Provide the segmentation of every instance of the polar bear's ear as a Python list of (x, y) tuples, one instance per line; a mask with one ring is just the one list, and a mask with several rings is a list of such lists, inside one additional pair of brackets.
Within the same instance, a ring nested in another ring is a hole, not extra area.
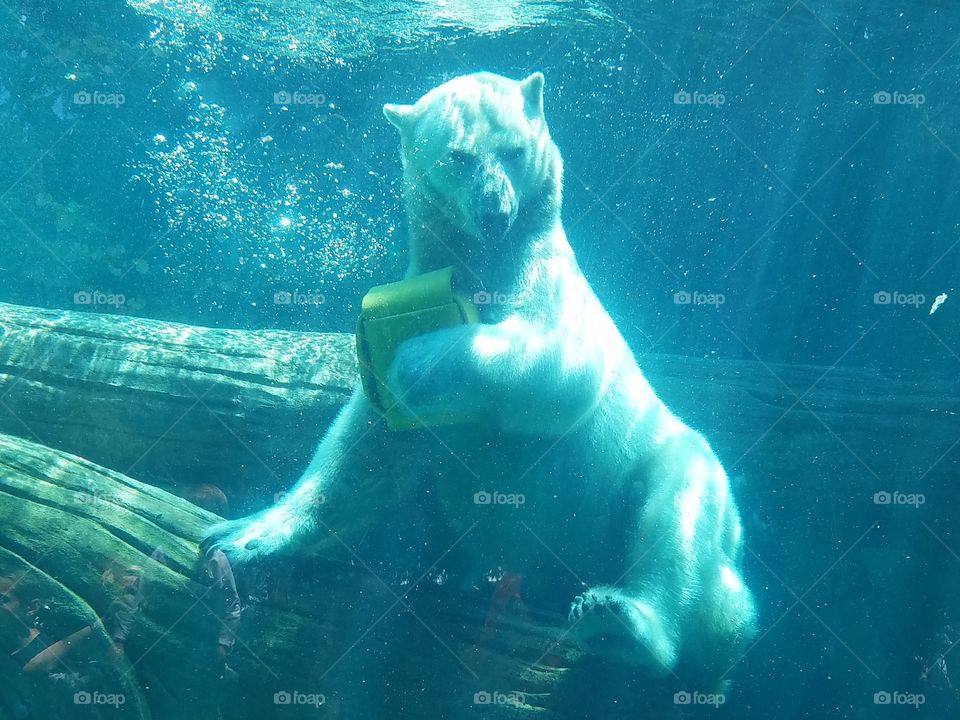
[(413, 123), (415, 115), (415, 107), (412, 105), (388, 104), (383, 105), (383, 112), (386, 118), (402, 133), (407, 132), (411, 127)]
[(520, 88), (524, 98), (526, 108), (529, 113), (535, 117), (542, 117), (543, 113), (543, 98), (544, 76), (541, 72), (535, 72), (520, 82)]

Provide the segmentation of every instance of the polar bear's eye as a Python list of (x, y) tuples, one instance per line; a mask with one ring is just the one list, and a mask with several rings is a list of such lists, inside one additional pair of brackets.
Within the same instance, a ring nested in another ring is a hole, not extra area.
[(521, 159), (524, 155), (526, 150), (524, 146), (514, 146), (512, 147), (508, 147), (502, 150), (501, 154), (504, 160), (511, 161)]

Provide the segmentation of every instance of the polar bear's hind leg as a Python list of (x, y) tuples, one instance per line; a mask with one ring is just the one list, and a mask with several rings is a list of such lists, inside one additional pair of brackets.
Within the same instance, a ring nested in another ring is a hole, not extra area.
[(618, 588), (607, 586), (596, 586), (574, 599), (569, 615), (572, 633), (584, 648), (603, 656), (615, 656), (632, 665), (641, 667), (657, 677), (671, 673), (676, 661), (676, 643), (671, 638), (671, 630), (653, 605), (632, 597)]

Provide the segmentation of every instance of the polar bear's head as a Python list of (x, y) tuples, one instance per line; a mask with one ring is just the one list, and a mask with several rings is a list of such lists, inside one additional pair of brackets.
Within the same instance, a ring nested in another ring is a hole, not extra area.
[(385, 104), (383, 113), (400, 132), (412, 242), (411, 271), (422, 272), (451, 264), (486, 270), (495, 258), (509, 258), (549, 229), (559, 216), (562, 172), (560, 154), (550, 138), (543, 113), (543, 75), (536, 72), (520, 82), (490, 73), (477, 73), (452, 79), (427, 93), (413, 105)]

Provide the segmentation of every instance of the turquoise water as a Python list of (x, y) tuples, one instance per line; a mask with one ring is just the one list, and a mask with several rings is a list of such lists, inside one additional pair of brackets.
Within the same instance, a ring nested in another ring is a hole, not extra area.
[[(559, 717), (955, 717), (960, 710), (954, 646), (959, 640), (957, 503), (960, 324), (956, 323), (960, 238), (960, 128), (955, 119), (960, 97), (960, 9), (950, 2), (865, 3), (805, 2), (610, 4), (599, 2), (232, 2), (112, 0), (87, 5), (0, 1), (0, 123), (7, 146), (0, 156), (0, 302), (40, 308), (126, 316), (215, 328), (352, 333), (364, 291), (403, 274), (406, 230), (397, 137), (380, 110), (385, 102), (410, 102), (451, 77), (482, 69), (517, 78), (543, 71), (547, 122), (564, 160), (564, 225), (586, 275), (667, 402), (708, 437), (733, 478), (747, 537), (746, 574), (760, 608), (760, 636), (734, 670), (721, 707), (689, 707), (621, 668), (587, 664), (564, 694)], [(194, 717), (297, 717), (296, 711), (252, 698), (264, 669), (247, 658), (238, 685)], [(154, 717), (179, 717), (195, 688), (147, 704)], [(513, 705), (491, 703), (440, 717), (521, 717)], [(260, 506), (291, 477), (286, 471), (234, 504)], [(2, 431), (36, 441), (39, 435), (7, 416)], [(389, 712), (400, 718), (430, 714), (406, 699)], [(133, 714), (132, 703), (121, 710), (72, 706), (70, 713)], [(281, 623), (254, 605), (245, 623)], [(331, 706), (311, 708), (316, 715), (363, 716)], [(160, 469), (133, 478), (171, 487)], [(133, 682), (143, 688), (163, 682), (134, 670)], [(11, 387), (20, 372), (7, 358), (3, 378)], [(521, 629), (498, 653), (531, 640)], [(277, 302), (287, 292), (307, 301)], [(293, 433), (278, 425), (259, 434)], [(188, 482), (210, 481), (200, 470)]]

